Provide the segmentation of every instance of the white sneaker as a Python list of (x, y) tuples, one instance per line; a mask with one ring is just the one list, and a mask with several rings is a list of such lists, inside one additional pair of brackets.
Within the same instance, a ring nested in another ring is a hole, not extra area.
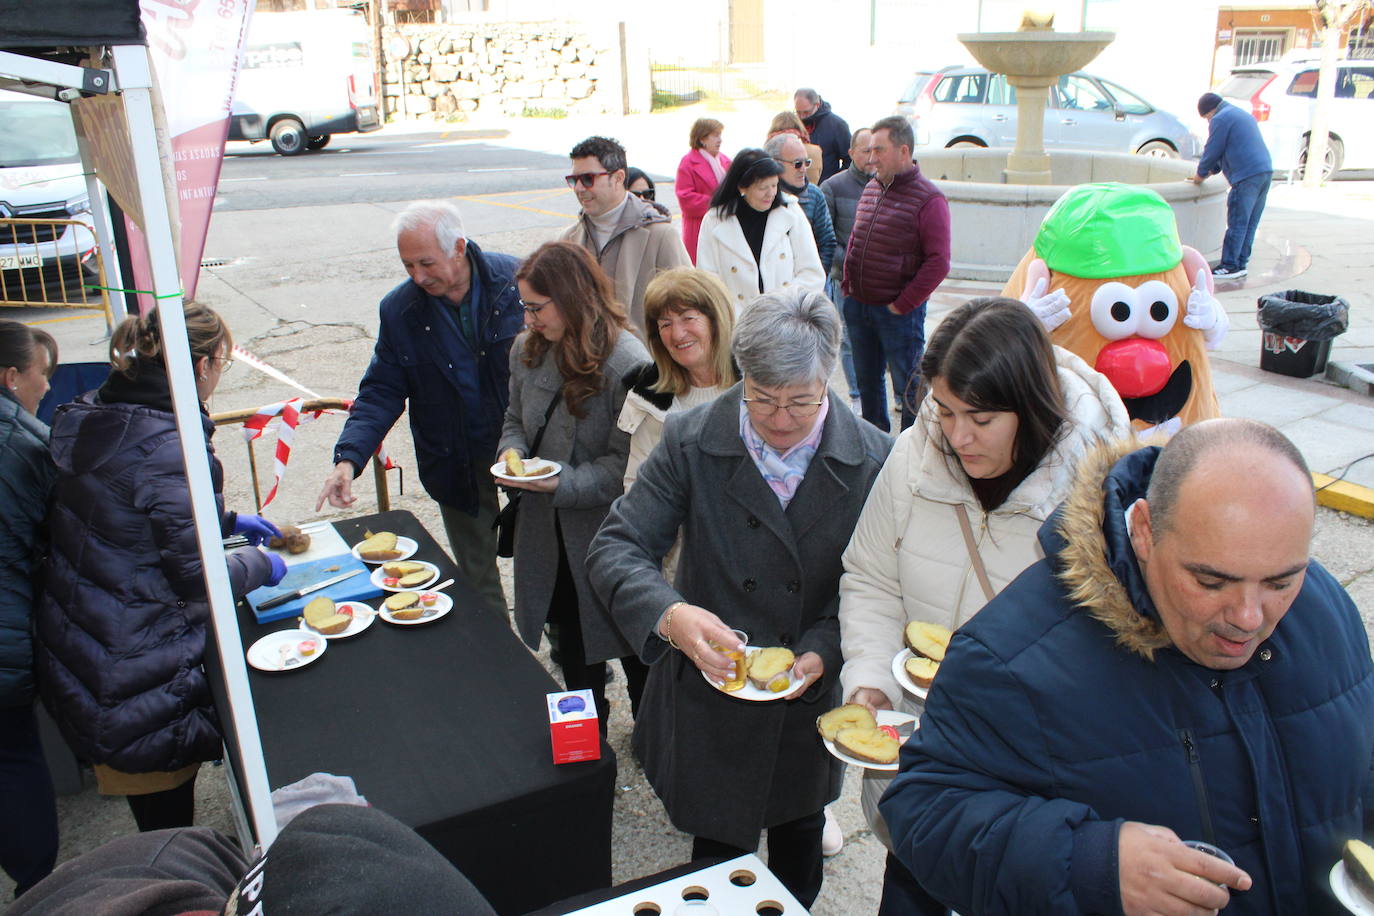
[(824, 813), (825, 819), (822, 836), (822, 851), (824, 856), (834, 856), (842, 850), (844, 843), (844, 836), (840, 826), (831, 811), (830, 806), (826, 806)]

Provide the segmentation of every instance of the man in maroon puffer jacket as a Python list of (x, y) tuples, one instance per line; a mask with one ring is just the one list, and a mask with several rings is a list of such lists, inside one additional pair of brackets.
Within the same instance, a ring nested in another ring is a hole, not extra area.
[(850, 336), (864, 418), (885, 431), (890, 430), (883, 378), (884, 365), (891, 372), (894, 391), (900, 405), (902, 430), (914, 421), (919, 380), (919, 364), (924, 349), (926, 301), (948, 274), (950, 259), (950, 214), (946, 198), (912, 160), (913, 131), (906, 119), (894, 116), (879, 120), (872, 128), (870, 167), (876, 171), (859, 200), (844, 263), (842, 310)]

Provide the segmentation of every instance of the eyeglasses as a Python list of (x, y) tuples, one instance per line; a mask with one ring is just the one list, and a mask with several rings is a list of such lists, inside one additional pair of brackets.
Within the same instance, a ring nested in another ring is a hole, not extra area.
[(629, 192), (644, 200), (655, 201), (655, 189), (649, 188), (651, 189), (633, 190)]
[(220, 370), (221, 374), (228, 371), (235, 361), (232, 357), (209, 357), (210, 360), (217, 363), (221, 363)]
[(777, 413), (779, 409), (785, 409), (789, 416), (795, 419), (804, 419), (815, 416), (824, 402), (820, 401), (810, 402), (793, 402), (785, 405), (768, 398), (755, 398), (745, 397), (741, 399), (751, 414), (763, 418), (771, 417)]
[(520, 298), (520, 303), (524, 311), (530, 315), (536, 316), (547, 306), (553, 301), (551, 299), (547, 299), (542, 302), (531, 304)]
[(576, 174), (566, 175), (565, 180), (569, 187), (575, 189), (580, 182), (583, 188), (589, 189), (594, 185), (597, 178), (601, 176), (606, 176), (612, 174), (607, 171), (599, 171), (597, 172), (588, 172)]
[(792, 160), (785, 159), (777, 157), (771, 157), (776, 161), (786, 164), (791, 164), (796, 170), (802, 170), (811, 167), (813, 160), (809, 158)]

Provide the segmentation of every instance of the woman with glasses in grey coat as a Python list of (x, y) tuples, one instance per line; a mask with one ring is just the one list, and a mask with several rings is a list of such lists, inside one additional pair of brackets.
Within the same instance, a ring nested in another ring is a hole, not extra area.
[[(757, 849), (762, 831), (769, 830), (769, 867), (805, 907), (814, 901), (821, 887), (823, 807), (838, 796), (843, 769), (816, 738), (815, 717), (839, 703), (838, 589), (842, 552), (891, 443), (887, 436), (855, 417), (827, 385), (838, 356), (840, 321), (832, 303), (815, 291), (790, 290), (758, 297), (736, 325), (733, 352), (744, 379), (713, 402), (667, 418), (662, 441), (640, 468), (637, 482), (614, 506), (587, 554), (590, 580), (633, 649), (651, 666), (633, 746), (675, 826), (694, 836), (693, 857), (738, 855)], [(732, 629), (744, 630), (753, 646), (789, 648), (796, 655), (788, 687), (769, 702), (750, 702), (717, 688), (731, 673), (733, 661), (720, 650), (740, 648)], [(674, 583), (664, 580), (659, 566), (682, 530), (682, 556)]]

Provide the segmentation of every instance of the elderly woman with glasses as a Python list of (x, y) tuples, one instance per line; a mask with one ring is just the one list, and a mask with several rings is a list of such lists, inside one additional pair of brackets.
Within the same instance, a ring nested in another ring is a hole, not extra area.
[(726, 285), (737, 314), (760, 294), (798, 287), (820, 291), (824, 285), (824, 271), (810, 222), (796, 198), (778, 187), (784, 167), (763, 149), (745, 149), (738, 154), (712, 198), (712, 206), (704, 218), (698, 242), (697, 267), (715, 273)]
[[(590, 580), (629, 643), (650, 668), (633, 746), (675, 826), (694, 837), (693, 856), (735, 856), (755, 849), (767, 829), (770, 868), (805, 907), (815, 900), (822, 882), (823, 807), (838, 796), (843, 769), (816, 737), (815, 716), (839, 703), (838, 587), (843, 568), (839, 559), (891, 444), (888, 437), (855, 417), (827, 385), (838, 358), (840, 324), (834, 305), (818, 292), (794, 289), (759, 297), (737, 323), (732, 350), (744, 379), (711, 403), (666, 419), (662, 442), (641, 466), (636, 484), (613, 507), (587, 555)], [(720, 689), (734, 666), (726, 652), (741, 648), (734, 628), (746, 632), (750, 646), (789, 648), (796, 656), (787, 687), (768, 702), (751, 702)], [(682, 557), (674, 582), (665, 581), (659, 567), (681, 530)]]

